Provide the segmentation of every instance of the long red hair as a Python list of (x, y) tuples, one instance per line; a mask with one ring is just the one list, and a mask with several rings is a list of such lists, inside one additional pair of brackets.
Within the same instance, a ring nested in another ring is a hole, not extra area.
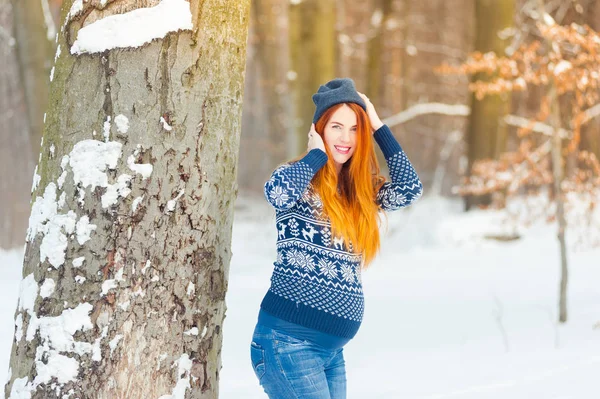
[(324, 141), (324, 135), (325, 127), (335, 111), (345, 104), (353, 110), (357, 118), (356, 142), (354, 154), (343, 166), (338, 176), (332, 154), (325, 144), (328, 160), (325, 166), (319, 170), (313, 179), (312, 184), (315, 190), (320, 196), (323, 203), (325, 213), (329, 217), (333, 236), (344, 236), (346, 248), (351, 241), (353, 253), (363, 253), (363, 268), (366, 268), (376, 255), (380, 246), (378, 215), (379, 208), (375, 200), (376, 193), (385, 180), (380, 174), (379, 166), (374, 149), (370, 123), (367, 115), (361, 106), (354, 103), (341, 103), (333, 106), (326, 110), (315, 125), (315, 129)]

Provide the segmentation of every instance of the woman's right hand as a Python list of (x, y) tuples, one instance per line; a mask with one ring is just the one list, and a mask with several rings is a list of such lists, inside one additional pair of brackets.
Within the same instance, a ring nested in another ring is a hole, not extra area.
[(320, 149), (324, 152), (326, 152), (325, 147), (323, 140), (320, 135), (316, 132), (314, 123), (313, 123), (308, 134), (308, 142), (307, 151), (311, 151), (313, 149)]

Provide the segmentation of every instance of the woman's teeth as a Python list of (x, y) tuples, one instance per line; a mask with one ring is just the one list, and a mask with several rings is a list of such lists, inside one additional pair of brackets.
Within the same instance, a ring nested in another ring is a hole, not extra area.
[(339, 153), (345, 154), (349, 153), (350, 149), (350, 147), (334, 146)]

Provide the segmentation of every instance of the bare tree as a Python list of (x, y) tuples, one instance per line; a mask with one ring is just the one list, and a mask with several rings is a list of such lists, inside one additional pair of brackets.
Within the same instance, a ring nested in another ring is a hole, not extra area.
[(31, 213), (9, 373), (5, 393), (8, 398), (92, 397), (97, 398), (217, 398), (218, 382), (229, 260), (242, 101), (249, 1), (229, 0), (186, 0), (85, 2), (69, 0), (64, 5), (58, 44), (60, 49), (52, 79), (41, 159), (34, 182), (34, 201)]
[[(561, 275), (559, 294), (559, 322), (567, 322), (567, 292), (568, 272), (566, 239), (568, 195), (591, 215), (596, 208), (600, 189), (600, 163), (594, 153), (580, 148), (582, 127), (600, 115), (600, 80), (596, 71), (600, 66), (600, 35), (587, 26), (572, 24), (564, 27), (556, 23), (541, 2), (534, 16), (537, 20), (537, 28), (540, 39), (522, 45), (509, 56), (499, 57), (493, 53), (475, 53), (460, 67), (445, 66), (440, 69), (450, 73), (476, 74), (485, 73), (494, 77), (491, 81), (477, 80), (470, 87), (479, 97), (503, 93), (528, 91), (536, 89), (543, 91), (537, 115), (531, 119), (510, 115), (505, 118), (505, 122), (519, 127), (520, 142), (517, 151), (502, 153), (498, 160), (482, 160), (474, 164), (472, 174), (458, 191), (463, 195), (501, 193), (501, 197), (513, 196), (520, 192), (548, 193), (552, 204), (553, 220), (557, 220)], [(568, 172), (566, 167), (569, 162), (573, 164)], [(566, 109), (570, 114), (563, 115), (562, 109)]]

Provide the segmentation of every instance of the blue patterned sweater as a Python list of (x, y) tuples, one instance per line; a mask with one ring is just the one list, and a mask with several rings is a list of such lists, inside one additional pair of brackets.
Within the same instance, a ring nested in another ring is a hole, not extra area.
[[(317, 171), (327, 163), (327, 154), (319, 149), (312, 149), (305, 157), (294, 163), (282, 165), (276, 169), (264, 187), (266, 197), (276, 210), (277, 244), (277, 258), (271, 280), (271, 285), (261, 304), (262, 309), (275, 317), (329, 334), (345, 338), (352, 338), (358, 330), (363, 317), (364, 303), (361, 275), (362, 254), (352, 252), (352, 245), (346, 250), (342, 238), (332, 236), (330, 222), (323, 212), (323, 205), (319, 196), (313, 189), (311, 182)], [(409, 205), (422, 195), (422, 185), (411, 163), (387, 126), (385, 125), (374, 133), (374, 138), (380, 147), (388, 164), (391, 180), (384, 183), (375, 198), (382, 211), (392, 211)]]

